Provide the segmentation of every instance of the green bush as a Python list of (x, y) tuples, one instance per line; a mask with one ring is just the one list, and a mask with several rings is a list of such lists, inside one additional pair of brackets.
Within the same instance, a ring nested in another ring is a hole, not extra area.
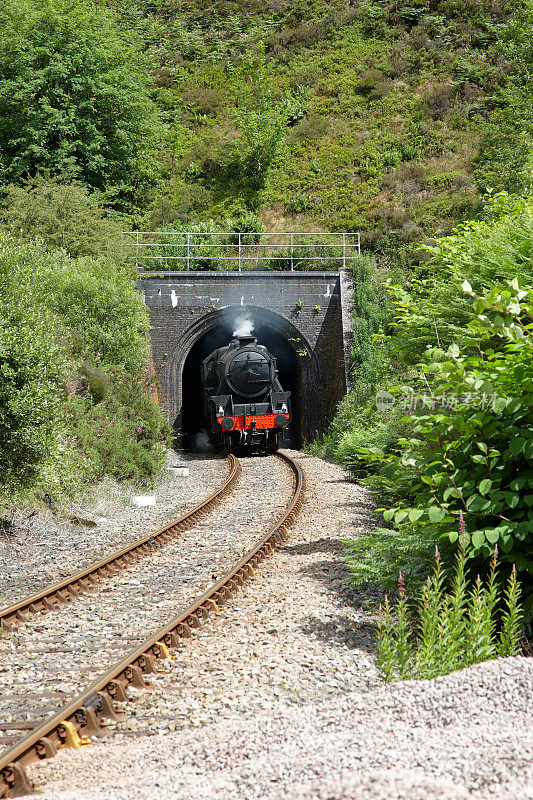
[[(494, 289), (483, 298), (474, 297), (469, 285), (465, 284), (466, 293), (473, 298), (473, 318), (468, 327), (471, 338), (462, 352), (456, 344), (450, 348), (446, 360), (437, 359), (421, 366), (429, 388), (425, 399), (410, 403), (409, 434), (398, 442), (402, 453), (383, 453), (382, 458), (390, 481), (409, 472), (416, 477), (411, 500), (385, 512), (385, 519), (399, 524), (408, 519), (411, 524), (437, 531), (453, 542), (457, 540), (457, 520), (464, 514), (468, 532), (465, 536), (472, 556), (486, 560), (497, 543), (504, 562), (516, 565), (517, 570), (530, 580), (533, 575), (533, 474), (530, 463), (533, 452), (533, 295), (520, 290), (515, 281), (510, 289)], [(532, 596), (529, 592), (524, 605), (528, 618), (533, 611)], [(405, 394), (405, 387), (392, 391), (396, 394)]]
[(55, 173), (73, 175), (91, 187), (133, 195), (140, 181), (152, 179), (155, 173), (154, 150), (157, 145), (158, 127), (155, 109), (147, 90), (145, 72), (146, 63), (129, 32), (119, 26), (115, 14), (104, 6), (97, 6), (74, 0), (40, 0), (39, 4), (28, 0), (5, 0), (0, 11), (0, 177), (3, 182), (17, 183), (43, 168)]
[(482, 293), (512, 277), (516, 277), (522, 287), (533, 286), (533, 204), (530, 199), (521, 200), (502, 193), (495, 196), (487, 205), (487, 220), (469, 221), (454, 231), (453, 235), (440, 238), (436, 244), (425, 248), (431, 255), (430, 261), (425, 265), (424, 274), (406, 287), (393, 288), (396, 310), (394, 328), (395, 334), (391, 344), (395, 358), (411, 365), (421, 359), (429, 348), (445, 349), (454, 342), (460, 344), (470, 336), (467, 325), (471, 317), (471, 299), (461, 291), (461, 284), (468, 279), (476, 293)]
[(164, 459), (163, 445), (169, 441), (168, 424), (148, 398), (147, 364), (149, 351), (146, 336), (148, 324), (143, 300), (135, 288), (135, 277), (129, 270), (104, 259), (71, 259), (62, 251), (51, 253), (36, 243), (21, 243), (4, 237), (0, 239), (0, 437), (0, 497), (5, 504), (31, 491), (52, 501), (64, 492), (74, 491), (81, 481), (112, 474), (120, 478), (147, 478), (161, 467)]
[(120, 366), (133, 374), (148, 362), (149, 351), (147, 339), (148, 325), (146, 310), (141, 296), (135, 289), (136, 276), (128, 267), (103, 259), (81, 258), (74, 260), (57, 253), (40, 259), (33, 266), (25, 254), (31, 252), (31, 247), (24, 254), (24, 264), (29, 274), (33, 273), (41, 288), (42, 302), (59, 318), (68, 329), (75, 332), (74, 338), (77, 351), (104, 364)]
[(61, 346), (61, 333), (50, 314), (28, 301), (28, 277), (23, 271), (9, 242), (0, 236), (0, 494), (7, 490), (13, 500), (38, 482), (46, 465), (59, 457), (61, 449), (61, 440), (65, 433), (62, 416), (63, 387), (68, 373), (68, 360)]
[[(169, 444), (169, 432), (167, 423), (148, 398), (148, 383), (138, 374), (130, 374), (114, 368), (105, 371), (92, 369), (89, 373), (91, 394), (73, 398), (67, 408), (68, 419), (82, 453), (88, 460), (91, 478), (98, 479), (106, 475), (112, 475), (118, 479), (147, 480), (160, 469), (165, 457), (165, 444)], [(95, 396), (95, 379), (99, 394)], [(103, 386), (105, 393), (100, 391)]]
[(246, 209), (227, 220), (227, 228), (229, 235), (228, 240), (230, 244), (238, 244), (239, 238), (237, 234), (241, 233), (240, 241), (242, 245), (247, 245), (258, 244), (261, 239), (260, 234), (264, 233), (264, 226), (259, 216), (253, 212)]
[[(153, 249), (154, 254), (160, 257), (173, 257), (173, 259), (166, 260), (162, 258), (155, 261), (146, 260), (141, 264), (151, 271), (165, 269), (173, 271), (194, 270), (201, 271), (216, 270), (224, 268), (224, 263), (221, 258), (223, 254), (220, 246), (223, 238), (217, 225), (211, 220), (205, 223), (187, 225), (188, 236), (175, 230), (174, 226), (168, 225), (164, 228), (164, 232), (169, 234), (165, 242), (158, 237), (159, 246)], [(187, 237), (190, 242), (187, 248)]]
[(98, 194), (89, 192), (82, 184), (65, 182), (65, 179), (41, 174), (19, 186), (12, 184), (4, 188), (4, 196), (0, 204), (0, 220), (24, 241), (41, 240), (49, 250), (65, 249), (70, 256), (105, 256), (121, 261), (121, 227), (118, 221), (110, 217), (98, 199)]

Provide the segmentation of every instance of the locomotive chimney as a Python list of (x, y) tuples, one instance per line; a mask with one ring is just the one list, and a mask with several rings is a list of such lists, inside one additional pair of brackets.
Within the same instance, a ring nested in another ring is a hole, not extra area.
[(257, 341), (256, 337), (252, 335), (247, 335), (243, 336), (239, 336), (237, 337), (240, 347), (244, 347), (248, 345), (255, 344)]

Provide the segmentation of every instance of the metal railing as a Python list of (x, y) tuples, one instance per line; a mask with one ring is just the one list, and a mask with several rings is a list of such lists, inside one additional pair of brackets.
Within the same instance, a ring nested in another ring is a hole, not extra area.
[(135, 261), (136, 268), (143, 271), (227, 270), (240, 272), (254, 270), (328, 270), (348, 267), (361, 253), (360, 234), (351, 232), (335, 233), (283, 232), (267, 233), (243, 232), (130, 231), (122, 233), (122, 245), (127, 258)]

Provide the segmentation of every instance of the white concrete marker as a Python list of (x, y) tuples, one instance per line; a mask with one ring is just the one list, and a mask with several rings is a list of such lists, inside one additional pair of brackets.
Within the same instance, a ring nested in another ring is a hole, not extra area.
[(146, 496), (140, 495), (142, 496), (132, 496), (132, 503), (140, 507), (152, 506), (155, 505), (156, 500), (155, 496), (150, 496), (144, 495)]

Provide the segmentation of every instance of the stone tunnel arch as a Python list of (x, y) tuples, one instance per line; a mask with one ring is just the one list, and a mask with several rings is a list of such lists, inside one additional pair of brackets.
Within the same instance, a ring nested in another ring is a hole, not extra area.
[(182, 433), (183, 379), (186, 360), (199, 339), (218, 326), (228, 309), (249, 309), (275, 334), (290, 343), (294, 350), (306, 351), (304, 356), (299, 356), (301, 413), (301, 439), (309, 442), (318, 434), (323, 433), (334, 418), (337, 406), (347, 390), (349, 357), (352, 339), (351, 326), (351, 300), (353, 291), (351, 276), (344, 272), (251, 271), (247, 272), (185, 272), (142, 274), (138, 284), (150, 314), (152, 366), (158, 385), (158, 401), (163, 412), (178, 434)]
[(253, 333), (278, 359), (278, 366), (283, 387), (292, 392), (293, 420), (291, 431), (291, 445), (298, 448), (309, 435), (309, 421), (303, 413), (306, 403), (306, 398), (316, 387), (316, 359), (314, 351), (306, 337), (288, 320), (279, 314), (257, 305), (233, 305), (212, 311), (191, 324), (184, 333), (179, 344), (170, 356), (168, 379), (175, 388), (173, 408), (168, 408), (178, 444), (188, 446), (193, 436), (207, 426), (203, 416), (200, 376), (200, 362), (214, 349), (228, 343), (232, 337), (233, 322), (239, 316), (249, 315), (255, 324)]

